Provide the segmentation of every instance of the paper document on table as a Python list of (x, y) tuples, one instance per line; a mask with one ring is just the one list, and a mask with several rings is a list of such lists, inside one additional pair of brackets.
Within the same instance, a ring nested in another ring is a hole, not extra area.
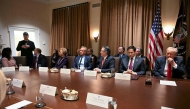
[(164, 80), (160, 80), (160, 84), (163, 85), (176, 86), (177, 86), (175, 81), (170, 81)]
[(12, 105), (11, 105), (7, 107), (4, 108), (6, 109), (18, 109), (28, 105), (32, 103), (32, 102), (26, 100), (22, 100), (24, 101), (21, 101)]
[(175, 109), (173, 108), (163, 107), (162, 105), (161, 109)]

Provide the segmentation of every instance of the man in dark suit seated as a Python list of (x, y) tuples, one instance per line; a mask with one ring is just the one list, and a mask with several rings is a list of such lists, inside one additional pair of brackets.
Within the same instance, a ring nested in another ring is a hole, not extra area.
[(146, 72), (148, 70), (149, 66), (149, 61), (147, 57), (143, 55), (143, 49), (139, 47), (136, 48), (136, 52), (135, 52), (137, 57), (140, 57), (146, 60), (145, 61), (146, 63), (145, 64)]
[[(96, 65), (97, 61), (97, 56), (94, 55), (93, 52), (92, 48), (88, 48), (87, 53), (87, 55), (94, 59), (93, 65), (95, 65)], [(94, 67), (95, 66), (93, 66), (93, 67)]]
[(166, 51), (166, 56), (159, 57), (156, 59), (155, 66), (153, 70), (154, 75), (158, 77), (176, 78), (182, 78), (180, 79), (184, 78), (182, 77), (184, 74), (184, 69), (183, 58), (177, 57), (175, 57), (177, 53), (178, 52), (176, 48), (170, 47), (168, 47)]
[(119, 47), (118, 50), (118, 54), (115, 55), (115, 57), (119, 57), (121, 58), (119, 59), (124, 58), (128, 56), (125, 54), (124, 55), (125, 49), (124, 47)]
[[(32, 68), (34, 68), (35, 69), (41, 66), (41, 67), (47, 67), (47, 63), (46, 58), (45, 56), (41, 54), (41, 49), (38, 48), (34, 49), (34, 51), (35, 57), (34, 55), (33, 60)], [(40, 65), (40, 66), (39, 66), (39, 65)]]
[(129, 46), (127, 49), (127, 55), (128, 55), (127, 57), (122, 59), (120, 65), (120, 71), (121, 73), (125, 73), (135, 75), (144, 75), (146, 70), (145, 71), (144, 59), (139, 57), (137, 57), (135, 53), (136, 49), (134, 46)]
[(86, 57), (87, 48), (84, 46), (83, 45), (80, 49), (79, 56), (76, 57), (73, 65), (73, 68), (78, 69), (84, 70), (82, 69), (92, 70), (92, 61), (91, 57), (87, 56)]
[(111, 51), (109, 47), (108, 46), (104, 46), (103, 48), (102, 46), (101, 52), (100, 50), (101, 56), (100, 58), (97, 62), (97, 67), (94, 69), (95, 71), (105, 73), (114, 71), (115, 67), (115, 59), (111, 56), (110, 55)]
[(187, 65), (186, 66), (187, 74), (187, 78), (190, 79), (190, 57), (188, 57)]

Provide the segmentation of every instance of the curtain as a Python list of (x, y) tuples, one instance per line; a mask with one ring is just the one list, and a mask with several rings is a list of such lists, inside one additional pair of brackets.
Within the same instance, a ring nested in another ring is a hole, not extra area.
[[(103, 45), (108, 45), (112, 51), (110, 55), (115, 55), (119, 46), (123, 46), (126, 48), (131, 45), (135, 45), (134, 46), (143, 48), (146, 51), (148, 50), (148, 40), (150, 31), (154, 17), (158, 0), (102, 0), (101, 6), (100, 35), (100, 50)], [(144, 55), (148, 54), (146, 53), (148, 52), (144, 52)]]
[(185, 5), (185, 7), (187, 11), (186, 13), (187, 17), (186, 19), (187, 23), (187, 37), (186, 50), (186, 63), (187, 61), (187, 60), (190, 55), (190, 48), (189, 50), (190, 44), (190, 19), (189, 21), (190, 17), (190, 7), (189, 9), (190, 4), (190, 0), (185, 0), (186, 7)]
[(51, 54), (54, 48), (55, 49), (59, 49), (60, 47), (64, 47), (68, 49), (69, 49), (71, 55), (75, 55), (76, 54), (76, 50), (82, 46), (91, 47), (90, 35), (89, 30), (89, 3), (84, 3), (72, 6), (55, 9), (53, 10), (52, 17), (52, 22), (51, 33), (50, 44)]

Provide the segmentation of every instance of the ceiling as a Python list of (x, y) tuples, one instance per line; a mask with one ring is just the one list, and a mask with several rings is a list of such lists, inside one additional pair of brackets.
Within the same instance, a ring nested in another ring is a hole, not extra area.
[(33, 1), (41, 2), (46, 4), (50, 4), (60, 2), (66, 1), (64, 0), (35, 0)]

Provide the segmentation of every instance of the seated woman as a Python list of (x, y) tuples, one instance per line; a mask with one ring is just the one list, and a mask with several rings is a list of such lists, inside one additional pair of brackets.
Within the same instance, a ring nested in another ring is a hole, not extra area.
[(58, 68), (59, 69), (60, 68), (67, 67), (68, 63), (68, 59), (66, 55), (67, 55), (67, 49), (65, 48), (60, 48), (59, 51), (59, 57), (57, 62), (55, 66), (54, 67), (54, 68)]
[(2, 52), (2, 66), (5, 67), (13, 67), (18, 68), (18, 65), (17, 67), (15, 59), (11, 56), (12, 54), (12, 52), (10, 48), (8, 47), (6, 48), (4, 48)]
[(53, 53), (51, 57), (51, 64), (53, 68), (56, 64), (59, 57), (58, 52), (58, 50), (54, 49)]

